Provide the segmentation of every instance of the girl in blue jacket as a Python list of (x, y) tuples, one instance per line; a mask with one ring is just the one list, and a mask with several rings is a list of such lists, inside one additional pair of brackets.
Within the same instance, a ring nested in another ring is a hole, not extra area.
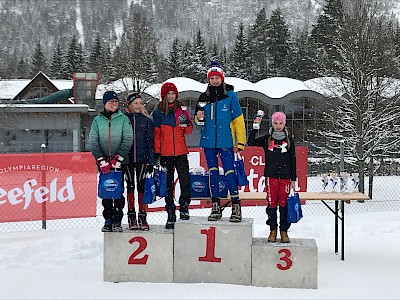
[[(133, 93), (127, 97), (127, 110), (126, 114), (131, 121), (133, 132), (133, 143), (129, 152), (129, 162), (126, 173), (128, 209), (128, 217), (129, 229), (134, 230), (138, 229), (143, 230), (149, 230), (149, 226), (147, 220), (146, 206), (143, 202), (144, 188), (144, 174), (153, 172), (154, 158), (154, 127), (152, 119), (144, 114), (144, 109), (140, 93)], [(136, 219), (135, 200), (135, 177), (137, 184), (137, 199), (139, 212)]]
[(215, 221), (221, 219), (222, 215), (219, 194), (219, 178), (218, 155), (220, 155), (232, 202), (232, 214), (229, 220), (232, 222), (241, 222), (242, 218), (238, 187), (233, 168), (234, 154), (244, 149), (246, 139), (246, 135), (244, 119), (237, 95), (233, 90), (233, 86), (227, 85), (224, 81), (224, 72), (221, 65), (217, 62), (212, 62), (209, 66), (207, 74), (208, 82), (208, 86), (206, 91), (200, 95), (196, 109), (195, 123), (199, 125), (199, 120), (203, 120), (204, 124), (201, 130), (200, 147), (204, 148), (204, 152), (206, 157), (210, 179), (210, 186), (212, 201), (212, 210), (208, 220)]

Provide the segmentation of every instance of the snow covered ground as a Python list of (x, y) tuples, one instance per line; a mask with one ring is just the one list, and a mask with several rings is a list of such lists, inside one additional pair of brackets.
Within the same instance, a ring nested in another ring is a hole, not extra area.
[[(103, 281), (103, 235), (98, 228), (73, 229), (61, 231), (41, 231), (0, 234), (0, 299), (400, 299), (400, 211), (393, 212), (370, 212), (346, 215), (346, 252), (345, 261), (340, 261), (340, 256), (334, 254), (334, 234), (333, 227), (334, 219), (332, 215), (320, 216), (305, 216), (299, 223), (292, 226), (289, 233), (291, 238), (315, 238), (318, 245), (318, 290), (265, 288), (222, 284), (209, 284), (203, 283), (191, 284), (123, 283), (111, 283)], [(268, 231), (263, 218), (256, 218), (254, 228), (255, 236), (267, 236)]]

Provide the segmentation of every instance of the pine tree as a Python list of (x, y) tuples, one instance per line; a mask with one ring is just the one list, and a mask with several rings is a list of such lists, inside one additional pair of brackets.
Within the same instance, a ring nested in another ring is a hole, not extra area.
[(79, 72), (83, 72), (86, 70), (85, 61), (85, 56), (84, 56), (82, 44), (78, 42), (76, 36), (73, 36), (70, 42), (68, 47), (68, 51), (66, 56), (67, 68), (67, 74), (68, 78), (72, 78), (73, 74), (74, 73)]
[(66, 78), (65, 61), (65, 57), (60, 44), (58, 43), (56, 48), (55, 49), (51, 59), (50, 72), (50, 76), (53, 78), (60, 79), (64, 79)]
[(200, 82), (205, 80), (205, 76), (204, 75), (206, 71), (207, 57), (207, 53), (204, 39), (201, 33), (200, 29), (199, 29), (194, 39), (192, 49), (192, 54), (193, 54), (191, 63), (188, 67), (192, 70), (192, 74), (193, 74), (191, 78)]
[(237, 36), (235, 45), (233, 50), (231, 62), (231, 74), (236, 77), (244, 79), (250, 79), (248, 70), (249, 64), (249, 49), (247, 39), (244, 33), (244, 28), (243, 23), (240, 23)]
[(318, 67), (319, 76), (329, 76), (334, 72), (337, 67), (337, 62), (340, 58), (337, 52), (337, 45), (339, 41), (341, 29), (342, 26), (344, 13), (342, 0), (328, 0), (327, 4), (324, 6), (322, 14), (318, 19), (311, 32), (312, 40), (316, 48), (317, 62), (319, 65), (324, 64), (325, 68)]
[(30, 68), (30, 76), (33, 77), (38, 73), (41, 71), (41, 72), (46, 73), (47, 71), (47, 66), (45, 54), (42, 48), (40, 43), (38, 42), (35, 49), (33, 54), (32, 57)]
[(270, 59), (269, 61), (268, 44), (268, 21), (266, 15), (266, 11), (264, 7), (257, 15), (255, 23), (251, 28), (249, 33), (250, 57), (250, 79), (252, 82), (256, 82), (265, 78), (267, 78), (268, 74)]
[[(156, 78), (158, 78), (159, 57), (157, 47), (156, 48), (157, 42), (155, 38), (150, 24), (144, 12), (138, 7), (132, 4), (130, 8), (130, 15), (128, 19), (125, 23), (120, 46), (119, 48), (120, 56), (117, 60), (118, 74), (122, 74), (120, 78), (125, 78), (125, 87), (128, 92), (132, 88), (139, 91), (143, 91), (146, 87), (155, 82)], [(129, 80), (133, 81), (134, 87), (129, 86)]]
[(182, 47), (178, 38), (175, 38), (172, 45), (168, 60), (168, 67), (167, 65), (168, 71), (168, 76), (172, 78), (174, 77), (178, 77), (183, 76), (183, 70), (184, 68), (182, 56)]
[(88, 70), (91, 72), (95, 72), (99, 74), (99, 80), (103, 82), (103, 78), (105, 75), (105, 63), (106, 63), (104, 50), (103, 47), (99, 34), (97, 34), (90, 56), (89, 55)]
[(281, 11), (279, 8), (272, 12), (272, 14), (268, 23), (268, 28), (267, 32), (268, 38), (268, 52), (271, 59), (269, 72), (269, 76), (286, 76), (288, 72), (285, 68), (286, 59), (289, 52), (290, 35), (289, 31), (289, 27), (285, 21)]
[(29, 78), (29, 65), (28, 61), (25, 61), (23, 57), (19, 60), (17, 68), (17, 78), (23, 79), (24, 78)]

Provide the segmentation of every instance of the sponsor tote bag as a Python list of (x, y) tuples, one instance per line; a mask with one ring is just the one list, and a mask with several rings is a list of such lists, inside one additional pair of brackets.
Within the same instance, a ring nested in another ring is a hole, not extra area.
[(249, 184), (245, 170), (244, 163), (242, 158), (239, 153), (235, 153), (235, 159), (233, 162), (234, 170), (236, 177), (238, 185), (239, 186), (245, 186)]
[(292, 189), (287, 199), (287, 222), (290, 223), (296, 223), (303, 217), (299, 194), (294, 192)]
[(120, 199), (124, 189), (123, 186), (123, 175), (122, 171), (112, 171), (107, 174), (101, 173), (99, 174), (98, 193), (98, 197), (105, 199)]

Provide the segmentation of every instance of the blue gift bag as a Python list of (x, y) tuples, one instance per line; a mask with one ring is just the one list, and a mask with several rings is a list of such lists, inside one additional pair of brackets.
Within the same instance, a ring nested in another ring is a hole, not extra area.
[(102, 173), (99, 174), (98, 193), (98, 197), (102, 198), (103, 199), (120, 199), (122, 194), (124, 190), (123, 183), (123, 173), (120, 171), (112, 171), (106, 174)]
[(303, 217), (301, 205), (299, 195), (298, 193), (290, 193), (287, 199), (287, 222), (290, 223), (296, 223)]
[(168, 196), (167, 187), (167, 173), (165, 168), (160, 166), (160, 167), (154, 170), (154, 176), (156, 191), (156, 196), (161, 197), (166, 197)]
[(155, 200), (155, 195), (156, 191), (155, 182), (154, 178), (153, 173), (148, 173), (145, 175), (144, 182), (144, 193), (142, 201), (143, 201), (143, 204), (150, 204), (154, 202)]
[(190, 179), (190, 192), (191, 198), (209, 198), (210, 196), (209, 179), (209, 175), (207, 174), (197, 174), (189, 173)]
[(234, 169), (235, 175), (238, 185), (239, 186), (245, 186), (249, 184), (245, 170), (244, 165), (243, 159), (241, 158), (239, 154), (235, 154), (235, 159), (233, 162)]

